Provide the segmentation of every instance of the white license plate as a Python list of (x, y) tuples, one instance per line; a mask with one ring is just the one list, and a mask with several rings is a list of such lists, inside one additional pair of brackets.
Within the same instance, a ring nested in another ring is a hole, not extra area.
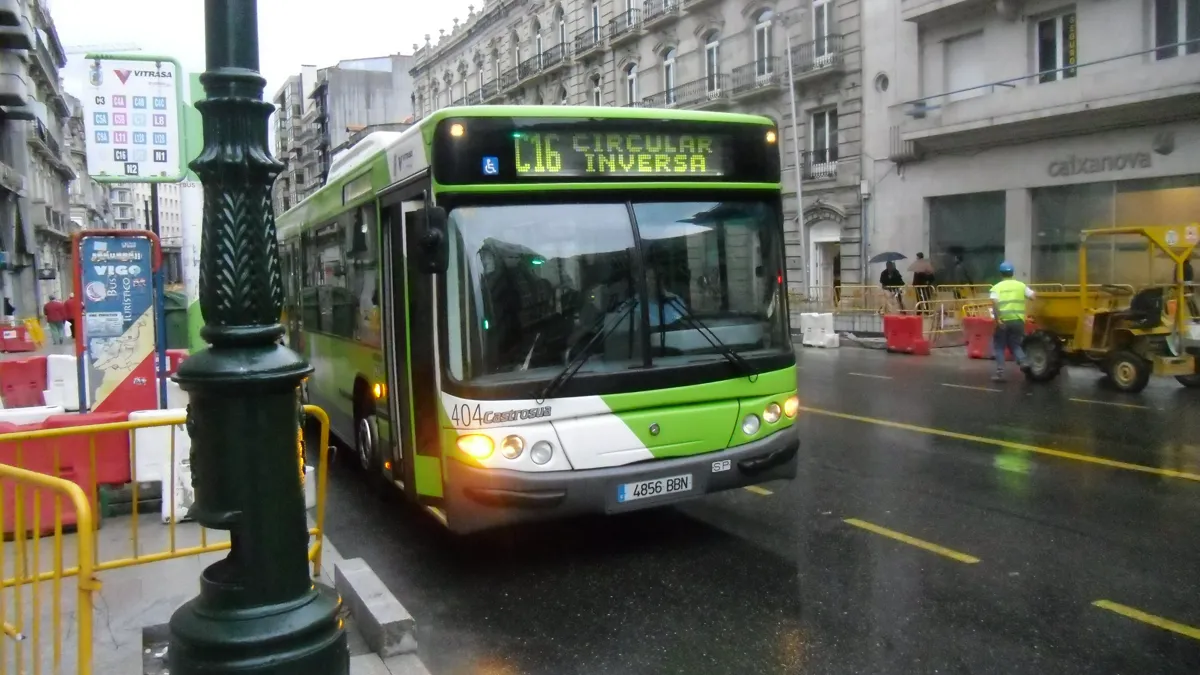
[(618, 502), (622, 503), (635, 500), (691, 491), (692, 487), (692, 474), (676, 476), (624, 484), (618, 486), (617, 497)]

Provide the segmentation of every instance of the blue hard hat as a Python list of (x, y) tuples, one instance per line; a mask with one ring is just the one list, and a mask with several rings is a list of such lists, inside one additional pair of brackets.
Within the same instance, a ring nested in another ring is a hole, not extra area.
[(1014, 272), (1014, 267), (1009, 261), (1005, 261), (1000, 264), (999, 268), (999, 272), (1003, 274), (1010, 274)]

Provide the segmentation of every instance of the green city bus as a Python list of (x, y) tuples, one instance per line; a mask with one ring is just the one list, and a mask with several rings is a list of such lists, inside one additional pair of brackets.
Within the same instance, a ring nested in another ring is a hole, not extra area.
[(787, 323), (778, 133), (773, 121), (760, 116), (673, 110), (532, 106), (477, 106), (441, 109), (403, 132), (373, 132), (332, 163), (326, 185), (277, 219), (285, 282), (287, 341), (315, 367), (301, 394), (328, 412), (334, 434), (352, 448), (369, 481), (398, 488), (458, 534), (521, 522), (651, 508), (718, 491), (795, 477), (799, 445), (796, 364)]

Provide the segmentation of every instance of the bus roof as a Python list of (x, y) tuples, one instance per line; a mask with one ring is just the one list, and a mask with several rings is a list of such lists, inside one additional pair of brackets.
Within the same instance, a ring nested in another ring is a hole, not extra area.
[[(764, 116), (736, 113), (666, 109), (586, 106), (479, 105), (443, 108), (420, 120), (404, 132), (377, 131), (369, 134), (331, 165), (326, 184), (277, 218), (277, 229), (281, 238), (306, 224), (314, 225), (343, 209), (345, 204), (358, 198), (360, 181), (364, 189), (368, 180), (372, 194), (428, 168), (428, 147), (437, 123), (447, 118), (496, 117), (553, 119), (644, 120), (744, 124), (774, 126), (775, 122)], [(352, 198), (347, 193), (347, 186), (355, 186)]]

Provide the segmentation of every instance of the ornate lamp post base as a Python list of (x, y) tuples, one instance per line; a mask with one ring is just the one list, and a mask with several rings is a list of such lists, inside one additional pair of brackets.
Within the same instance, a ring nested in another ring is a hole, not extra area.
[(281, 168), (267, 149), (267, 124), (274, 107), (261, 101), (265, 81), (258, 73), (257, 0), (206, 0), (207, 71), (201, 78), (208, 98), (196, 104), (204, 119), (204, 150), (191, 165), (205, 188), (199, 301), (206, 323), (200, 334), (212, 347), (187, 358), (175, 378), (189, 395), (188, 430), (192, 443), (191, 467), (196, 498), (192, 513), (201, 525), (231, 532), (229, 556), (203, 570), (200, 595), (179, 608), (170, 620), (169, 670), (175, 675), (346, 675), (350, 666), (346, 639), (338, 613), (341, 604), (333, 590), (313, 583), (308, 574), (309, 533), (296, 449), (299, 419), (298, 386), (313, 369), (297, 354), (279, 344), (282, 284), (270, 188)]

